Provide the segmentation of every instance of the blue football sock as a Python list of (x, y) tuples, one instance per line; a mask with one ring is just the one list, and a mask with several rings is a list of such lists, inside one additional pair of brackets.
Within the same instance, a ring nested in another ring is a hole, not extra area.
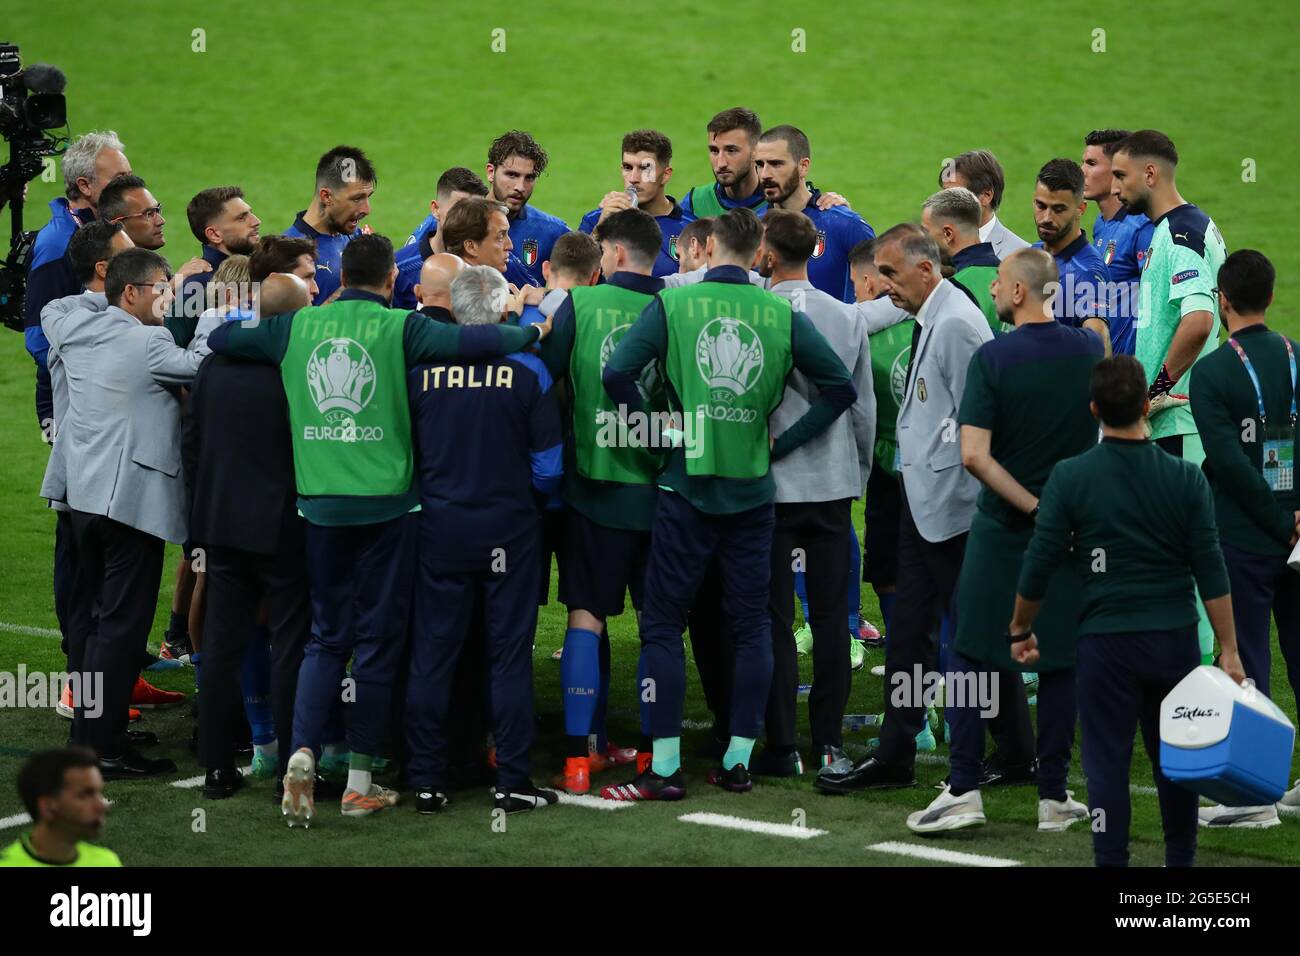
[(606, 729), (607, 708), (610, 682), (610, 647), (607, 627), (602, 630), (599, 648), (599, 660), (600, 676), (595, 711), (592, 722), (591, 733), (594, 737), (595, 752), (603, 754), (607, 750), (608, 740)]
[(566, 631), (561, 659), (561, 679), (566, 735), (586, 738), (590, 733), (596, 708), (600, 681), (599, 664), (599, 634), (589, 630), (571, 627)]
[(252, 733), (252, 743), (264, 745), (275, 738), (275, 724), (269, 698), (270, 690), (270, 662), (269, 631), (263, 626), (257, 626), (242, 661), (239, 679), (245, 711)]
[(680, 768), (680, 736), (670, 738), (654, 738), (653, 743), (652, 771), (659, 776), (669, 777)]
[(738, 764), (747, 767), (755, 742), (755, 738), (747, 738), (732, 735), (727, 750), (724, 755), (722, 762), (724, 769), (731, 769)]

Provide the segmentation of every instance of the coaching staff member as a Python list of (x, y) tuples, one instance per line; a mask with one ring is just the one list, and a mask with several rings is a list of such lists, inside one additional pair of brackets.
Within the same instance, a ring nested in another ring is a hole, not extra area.
[[(1263, 694), (1270, 695), (1270, 613), (1277, 624), (1278, 639), (1293, 692), (1300, 687), (1300, 577), (1287, 566), (1288, 555), (1297, 540), (1300, 500), (1295, 484), (1296, 356), (1300, 344), (1266, 327), (1266, 311), (1271, 303), (1275, 276), (1273, 265), (1261, 252), (1243, 249), (1230, 254), (1218, 271), (1219, 316), (1230, 338), (1195, 366), (1190, 387), (1192, 413), (1206, 453), (1204, 468), (1214, 494), (1216, 517), (1231, 587), (1233, 612), (1243, 669)], [(1201, 809), (1201, 820), (1207, 826), (1273, 826), (1279, 823), (1276, 806), (1218, 807)]]
[(72, 322), (60, 346), (67, 381), (82, 381), (86, 387), (68, 388), (68, 428), (61, 436), (68, 467), (66, 493), (77, 550), (77, 569), (69, 629), (69, 660), (88, 673), (103, 673), (105, 705), (102, 717), (88, 721), (77, 707), (73, 738), (97, 751), (105, 779), (131, 778), (173, 771), (172, 760), (147, 760), (128, 748), (125, 739), (129, 702), (153, 620), (162, 568), (164, 541), (184, 542), (188, 524), (181, 464), (180, 404), (169, 387), (190, 384), (201, 359), (177, 346), (161, 323), (171, 300), (168, 262), (151, 250), (128, 249), (111, 258), (105, 280), (106, 310)]
[(1102, 421), (1102, 442), (1083, 454), (1057, 464), (1043, 489), (1035, 530), (1023, 562), (1009, 636), (1013, 661), (1033, 668), (1039, 661), (1038, 639), (1031, 631), (1055, 568), (1070, 557), (1082, 577), (1083, 601), (1078, 631), (1077, 678), (1083, 758), (1091, 815), (1102, 824), (1092, 829), (1097, 866), (1127, 866), (1130, 811), (1129, 772), (1135, 733), (1139, 725), (1155, 778), (1165, 839), (1167, 866), (1192, 866), (1196, 850), (1197, 795), (1165, 778), (1158, 763), (1160, 702), (1200, 661), (1196, 585), (1221, 648), (1220, 667), (1236, 681), (1245, 679), (1236, 648), (1228, 577), (1220, 549), (1211, 489), (1198, 466), (1167, 454), (1146, 436), (1147, 382), (1140, 362), (1120, 355), (1097, 364), (1091, 378), (1091, 410)]
[(912, 785), (917, 735), (926, 716), (923, 708), (912, 705), (913, 693), (906, 692), (907, 706), (896, 706), (895, 690), (910, 690), (898, 682), (912, 680), (915, 666), (925, 667), (935, 657), (931, 639), (937, 613), (947, 613), (956, 626), (955, 594), (967, 536), (974, 516), (979, 483), (964, 467), (956, 421), (972, 356), (981, 345), (993, 338), (987, 319), (967, 295), (940, 275), (940, 254), (934, 239), (918, 225), (900, 224), (878, 237), (873, 258), (892, 303), (916, 316), (911, 360), (897, 424), (903, 490), (899, 545), (897, 589), (891, 633), (886, 646), (886, 716), (878, 750), (844, 774), (820, 774), (815, 786), (827, 793)]

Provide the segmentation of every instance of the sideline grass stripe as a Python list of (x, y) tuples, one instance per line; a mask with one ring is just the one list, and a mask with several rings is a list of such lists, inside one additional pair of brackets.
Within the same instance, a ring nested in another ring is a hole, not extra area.
[(559, 803), (599, 810), (617, 810), (635, 807), (636, 803), (629, 801), (607, 800), (597, 796), (570, 794), (561, 791), (557, 791)]
[(25, 812), (12, 816), (0, 818), (0, 830), (27, 824), (32, 822), (32, 818)]
[(825, 834), (826, 830), (795, 826), (791, 824), (779, 824), (708, 812), (697, 812), (678, 816), (679, 821), (783, 837), (806, 840)]
[(867, 846), (866, 850), (889, 854), (912, 857), (926, 860), (960, 865), (982, 867), (1009, 867), (1022, 865), (1020, 861), (941, 849), (923, 845), (892, 841), (887, 841)]

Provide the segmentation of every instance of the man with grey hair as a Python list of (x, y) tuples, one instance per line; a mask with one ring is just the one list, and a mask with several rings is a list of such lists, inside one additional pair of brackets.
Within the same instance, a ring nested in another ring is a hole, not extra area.
[[(558, 801), (557, 794), (531, 784), (529, 752), (534, 734), (532, 644), (536, 624), (541, 515), (538, 502), (557, 490), (562, 472), (563, 433), (551, 377), (541, 359), (525, 351), (498, 358), (442, 361), (414, 366), (408, 379), (412, 429), (416, 448), (415, 472), (420, 497), (419, 550), (406, 711), (409, 773), (420, 814), (434, 814), (447, 805), (450, 786), (451, 706), (458, 662), (475, 621), (480, 619), (488, 667), (497, 774), (493, 807), (511, 813), (543, 808)], [(500, 324), (511, 298), (503, 273), (490, 265), (467, 266), (451, 283), (451, 308), (459, 326)]]
[(966, 187), (954, 186), (932, 194), (923, 205), (921, 223), (938, 245), (945, 269), (944, 273), (956, 285), (968, 294), (984, 314), (994, 332), (1007, 331), (997, 317), (991, 286), (996, 277), (999, 259), (991, 243), (982, 241), (979, 236), (981, 209), (979, 199)]
[(50, 201), (51, 219), (37, 234), (28, 271), (24, 304), (24, 343), (36, 364), (36, 415), (48, 442), (52, 441), (49, 425), (53, 416), (53, 401), (48, 370), (46, 365), (49, 345), (41, 328), (41, 311), (50, 301), (81, 292), (81, 288), (65, 258), (68, 242), (79, 226), (96, 218), (99, 195), (105, 185), (117, 175), (132, 172), (116, 132), (89, 132), (73, 142), (63, 157), (65, 196)]
[(956, 626), (955, 592), (980, 483), (962, 467), (962, 453), (956, 423), (971, 357), (993, 334), (979, 309), (940, 273), (940, 252), (933, 238), (920, 226), (902, 223), (883, 234), (874, 245), (874, 261), (891, 302), (916, 317), (909, 368), (897, 422), (897, 438), (902, 486), (896, 598), (886, 650), (886, 715), (878, 750), (845, 773), (819, 775), (815, 786), (826, 793), (912, 786), (917, 736), (924, 722), (923, 691), (915, 679), (936, 657), (931, 636), (938, 617), (945, 613)]
[(1029, 243), (1014, 233), (999, 221), (997, 212), (1000, 207), (1005, 186), (1005, 177), (1002, 167), (994, 154), (988, 150), (978, 149), (964, 152), (952, 159), (944, 161), (939, 178), (939, 187), (961, 186), (967, 188), (978, 198), (981, 208), (979, 239), (992, 245), (994, 253), (1001, 259), (1020, 248), (1028, 247)]
[(467, 267), (452, 281), (450, 289), (451, 310), (458, 324), (467, 326), (492, 324), (501, 322), (511, 298), (507, 282), (500, 271), (489, 265), (472, 265)]

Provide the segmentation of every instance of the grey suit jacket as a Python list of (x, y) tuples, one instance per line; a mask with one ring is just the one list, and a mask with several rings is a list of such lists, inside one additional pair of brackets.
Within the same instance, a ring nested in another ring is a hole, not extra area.
[(978, 347), (993, 337), (983, 313), (952, 283), (943, 279), (931, 296), (912, 361), (912, 366), (897, 422), (897, 437), (902, 467), (901, 473), (912, 517), (923, 539), (932, 542), (945, 541), (970, 529), (980, 482), (963, 467), (957, 418), (970, 362)]
[(986, 240), (992, 244), (994, 252), (1001, 260), (1018, 250), (1027, 247), (1031, 244), (1007, 228), (999, 219), (990, 232)]
[(57, 438), (59, 429), (66, 417), (68, 405), (67, 385), (60, 347), (69, 325), (107, 309), (107, 299), (101, 292), (84, 292), (50, 301), (41, 311), (42, 328), (49, 343), (47, 366), (51, 376), (54, 416), (52, 432), (53, 442), (40, 492), (55, 510), (66, 511), (66, 460)]
[[(849, 305), (817, 289), (807, 280), (791, 280), (776, 284), (770, 291), (791, 301), (794, 311), (803, 312), (832, 347), (847, 369), (851, 369), (858, 398), (847, 414), (837, 417), (827, 430), (778, 461), (774, 461), (771, 468), (776, 487), (775, 502), (782, 503), (837, 501), (861, 496), (870, 473), (876, 429), (876, 408), (866, 324)], [(796, 369), (788, 377), (783, 400), (768, 421), (774, 437), (793, 425), (810, 407), (819, 391)]]
[(73, 510), (104, 516), (165, 540), (182, 543), (188, 534), (186, 496), (181, 466), (180, 402), (165, 386), (190, 383), (203, 358), (177, 346), (168, 329), (145, 325), (113, 305), (102, 312), (68, 316), (59, 346), (67, 385), (68, 406), (56, 440), (66, 461), (66, 502)]

